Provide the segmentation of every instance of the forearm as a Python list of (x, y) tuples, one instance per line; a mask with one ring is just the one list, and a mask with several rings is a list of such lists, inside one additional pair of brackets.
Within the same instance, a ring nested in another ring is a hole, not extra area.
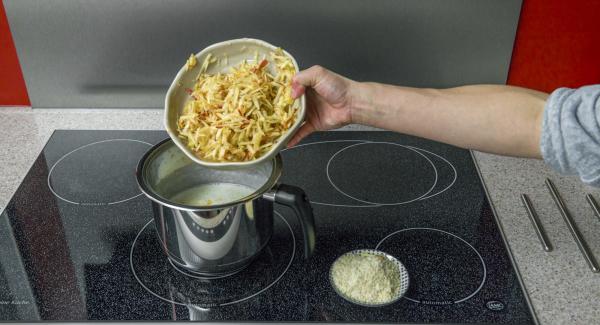
[(543, 109), (547, 94), (516, 87), (487, 85), (469, 86), (438, 90), (401, 87), (372, 83), (358, 83), (353, 85), (355, 94), (351, 106), (352, 122), (368, 125), (443, 142), (465, 148), (506, 155), (541, 158), (539, 147)]

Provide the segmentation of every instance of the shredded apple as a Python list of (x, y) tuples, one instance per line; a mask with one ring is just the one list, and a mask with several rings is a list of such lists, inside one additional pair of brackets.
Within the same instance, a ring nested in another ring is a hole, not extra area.
[[(218, 60), (209, 54), (200, 68), (200, 72), (192, 89), (186, 89), (190, 96), (178, 120), (179, 137), (186, 141), (188, 146), (200, 159), (218, 162), (234, 162), (255, 160), (266, 153), (295, 122), (296, 110), (291, 94), (291, 82), (295, 69), (291, 59), (280, 48), (270, 54), (270, 59), (264, 58), (259, 61), (257, 54), (252, 62), (244, 61), (232, 68), (227, 73), (207, 74), (206, 69)], [(274, 63), (276, 74), (272, 76), (265, 67)], [(196, 64), (195, 60), (188, 60), (187, 65), (192, 67)]]

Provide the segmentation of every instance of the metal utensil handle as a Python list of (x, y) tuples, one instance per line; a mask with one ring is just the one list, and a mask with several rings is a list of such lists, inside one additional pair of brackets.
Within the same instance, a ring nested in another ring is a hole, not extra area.
[(521, 198), (524, 205), (528, 213), (530, 219), (532, 223), (537, 236), (541, 243), (544, 251), (549, 252), (553, 250), (552, 246), (551, 246), (542, 226), (539, 220), (539, 218), (529, 198), (526, 194), (521, 194)]
[(273, 191), (266, 193), (262, 196), (267, 199), (286, 206), (292, 209), (295, 213), (302, 227), (304, 239), (304, 252), (305, 258), (309, 258), (315, 250), (316, 239), (314, 219), (312, 207), (305, 193), (301, 188), (294, 186), (282, 184), (278, 184)]
[(586, 197), (587, 200), (590, 205), (594, 211), (595, 214), (598, 219), (600, 220), (600, 207), (598, 203), (595, 199), (591, 194), (587, 194)]
[(587, 245), (579, 231), (576, 226), (571, 216), (557, 190), (554, 184), (550, 179), (546, 179), (546, 184), (554, 200), (575, 241), (579, 249), (583, 255), (591, 270), (595, 273), (600, 272), (600, 269), (594, 257), (591, 253)]

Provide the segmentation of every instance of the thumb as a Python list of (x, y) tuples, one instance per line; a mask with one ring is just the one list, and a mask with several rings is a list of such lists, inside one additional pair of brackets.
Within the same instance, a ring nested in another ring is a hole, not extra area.
[(288, 143), (287, 148), (290, 148), (294, 146), (300, 142), (301, 140), (315, 131), (315, 129), (313, 125), (307, 122), (305, 122), (298, 130), (292, 138)]
[(324, 77), (327, 73), (329, 71), (320, 66), (316, 65), (304, 70), (299, 72), (293, 77), (292, 82), (292, 97), (297, 98), (304, 94), (306, 87), (315, 87)]

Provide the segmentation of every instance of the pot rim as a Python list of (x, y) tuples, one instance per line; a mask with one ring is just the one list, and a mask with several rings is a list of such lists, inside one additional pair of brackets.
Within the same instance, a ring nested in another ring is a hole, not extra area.
[[(146, 182), (146, 167), (148, 162), (154, 157), (171, 146), (177, 146), (170, 137), (161, 141), (149, 149), (140, 159), (136, 168), (136, 178), (138, 186), (144, 195), (153, 201), (167, 207), (187, 211), (205, 211), (218, 210), (232, 207), (255, 199), (261, 196), (266, 192), (274, 187), (281, 175), (282, 171), (282, 159), (279, 153), (271, 160), (273, 167), (271, 175), (264, 184), (251, 194), (234, 201), (224, 204), (205, 206), (188, 205), (175, 202), (162, 196), (154, 191)], [(192, 159), (191, 163), (195, 163)]]

